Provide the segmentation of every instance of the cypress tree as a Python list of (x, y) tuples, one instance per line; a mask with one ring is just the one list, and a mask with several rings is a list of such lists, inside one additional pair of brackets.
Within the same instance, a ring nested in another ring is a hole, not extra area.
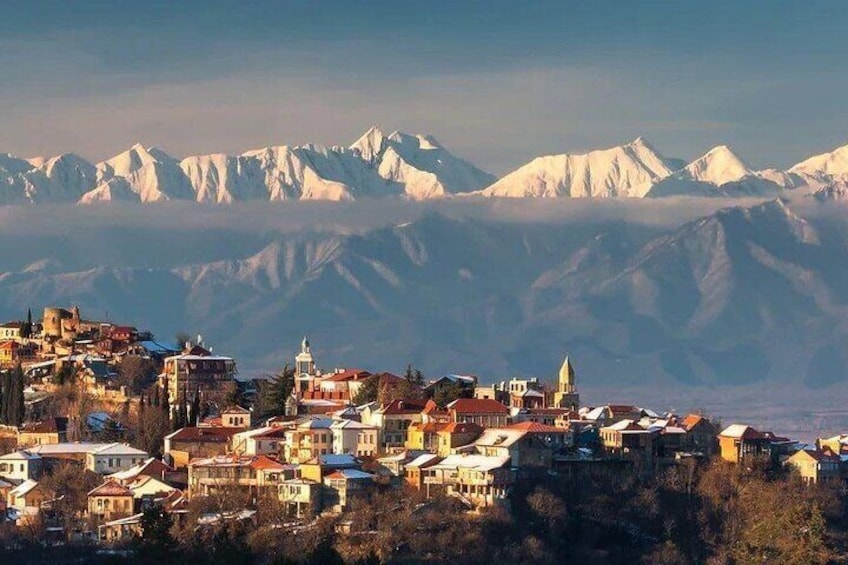
[(32, 321), (32, 315), (31, 308), (28, 308), (27, 313), (27, 320), (22, 331), (22, 336), (29, 339), (32, 335), (32, 328), (33, 330)]
[(179, 429), (187, 425), (187, 400), (186, 389), (183, 389), (181, 397), (179, 403), (176, 415), (174, 427), (175, 429)]
[(199, 390), (196, 390), (194, 396), (192, 400), (190, 416), (190, 425), (196, 427), (199, 420), (200, 406), (200, 399)]
[(160, 392), (158, 387), (156, 387), (154, 391), (153, 406), (157, 408), (161, 407), (160, 406)]
[(161, 409), (166, 421), (170, 423), (171, 416), (170, 405), (169, 392), (166, 386), (163, 392), (161, 405)]
[(12, 417), (13, 425), (19, 426), (24, 422), (25, 416), (25, 401), (24, 390), (25, 386), (23, 370), (19, 362), (16, 366), (12, 375), (14, 396), (11, 400), (12, 406)]
[(7, 406), (8, 398), (10, 395), (10, 388), (8, 378), (7, 380), (8, 371), (0, 371), (0, 424), (7, 425), (8, 423), (8, 413)]
[(16, 396), (16, 394), (12, 372), (6, 369), (3, 373), (3, 390), (4, 390), (2, 411), (3, 419), (3, 423), (7, 425), (15, 425), (14, 420), (14, 407)]

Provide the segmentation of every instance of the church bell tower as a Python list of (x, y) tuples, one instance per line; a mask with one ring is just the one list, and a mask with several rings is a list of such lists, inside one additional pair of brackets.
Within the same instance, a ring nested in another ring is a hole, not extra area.
[(575, 411), (579, 406), (579, 394), (576, 387), (576, 375), (568, 356), (566, 356), (559, 371), (558, 380), (558, 388), (554, 395), (554, 406), (558, 408), (567, 408)]

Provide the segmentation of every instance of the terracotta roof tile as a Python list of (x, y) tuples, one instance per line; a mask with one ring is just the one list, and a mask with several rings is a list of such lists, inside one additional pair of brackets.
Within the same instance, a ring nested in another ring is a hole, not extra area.
[(120, 484), (114, 480), (110, 479), (88, 493), (88, 496), (127, 496), (132, 497), (133, 495), (132, 491), (128, 488)]
[(507, 427), (509, 429), (523, 430), (529, 433), (566, 433), (567, 431), (561, 428), (554, 427), (531, 421), (525, 421), (519, 423), (513, 424)]
[(460, 398), (447, 405), (448, 410), (454, 411), (461, 414), (508, 414), (509, 410), (505, 405), (492, 399), (478, 399)]

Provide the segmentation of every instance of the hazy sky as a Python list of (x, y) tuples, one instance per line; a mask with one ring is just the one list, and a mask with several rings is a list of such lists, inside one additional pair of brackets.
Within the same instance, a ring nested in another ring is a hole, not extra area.
[(23, 2), (3, 7), (0, 28), (0, 151), (25, 156), (73, 151), (98, 161), (138, 141), (163, 148), (174, 155), (241, 151), (270, 144), (313, 142), (346, 146), (371, 125), (432, 134), (454, 152), (495, 173), (504, 173), (534, 156), (615, 145), (643, 135), (665, 155), (694, 158), (717, 143), (728, 143), (754, 166), (787, 165), (848, 142), (848, 117), (844, 94), (848, 85), (848, 4), (841, 2), (608, 1), (500, 2), (256, 2), (156, 1), (126, 2)]

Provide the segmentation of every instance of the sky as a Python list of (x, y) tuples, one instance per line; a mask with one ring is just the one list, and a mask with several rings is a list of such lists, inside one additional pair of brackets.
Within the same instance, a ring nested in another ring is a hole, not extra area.
[(32, 1), (3, 4), (0, 29), (0, 151), (26, 157), (73, 152), (97, 162), (138, 143), (157, 146), (176, 156), (216, 152), (237, 153), (268, 145), (314, 143), (347, 146), (371, 126), (432, 134), (449, 150), (496, 174), (506, 173), (538, 155), (580, 151), (617, 145), (643, 135), (665, 156), (693, 159), (716, 144), (728, 144), (754, 167), (786, 167), (806, 157), (848, 143), (848, 113), (845, 108), (848, 7), (844, 2), (608, 1), (503, 2), (498, 0), (453, 2), (232, 2), (148, 0), (142, 3)]

